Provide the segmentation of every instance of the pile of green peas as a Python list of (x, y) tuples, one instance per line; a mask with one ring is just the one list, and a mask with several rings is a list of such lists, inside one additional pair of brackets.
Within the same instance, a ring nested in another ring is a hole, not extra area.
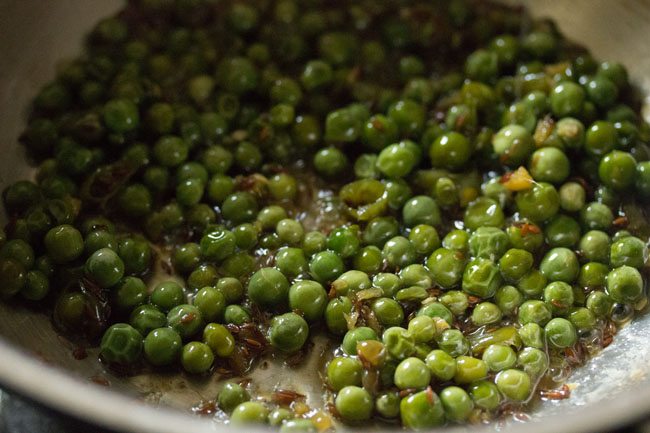
[[(375, 419), (417, 430), (496, 417), (504, 405), (524, 408), (535, 396), (548, 369), (568, 364), (564, 355), (591, 343), (608, 344), (604, 330), (627, 321), (646, 306), (647, 223), (638, 216), (650, 197), (650, 127), (641, 118), (623, 65), (598, 61), (563, 39), (551, 22), (532, 20), (528, 32), (521, 33), (522, 11), (471, 0), (356, 2), (299, 1), (131, 0), (119, 15), (102, 20), (89, 35), (84, 55), (61, 66), (56, 78), (38, 91), (22, 141), (30, 157), (39, 164), (35, 178), (10, 184), (2, 195), (9, 221), (0, 238), (0, 295), (52, 310), (54, 323), (61, 332), (99, 345), (101, 359), (109, 367), (179, 369), (191, 375), (210, 375), (218, 369), (245, 376), (259, 358), (272, 355), (281, 360), (306, 351), (313, 333), (327, 333), (334, 349), (323, 373), (332, 416), (352, 425)], [(251, 395), (251, 388), (228, 381), (217, 396), (217, 405), (233, 423), (271, 424), (286, 432), (320, 432), (331, 425)], [(243, 328), (257, 340), (239, 337)]]

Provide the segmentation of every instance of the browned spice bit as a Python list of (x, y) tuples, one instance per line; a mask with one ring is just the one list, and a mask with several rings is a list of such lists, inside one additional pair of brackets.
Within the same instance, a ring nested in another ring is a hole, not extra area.
[(337, 296), (337, 292), (335, 287), (332, 285), (330, 285), (330, 288), (328, 292), (328, 299), (333, 299)]
[(251, 338), (244, 338), (244, 342), (248, 345), (253, 347), (254, 348), (262, 348), (263, 346), (263, 344), (258, 341)]
[(617, 228), (624, 228), (628, 226), (629, 222), (628, 217), (624, 215), (618, 217), (613, 220), (613, 226)]
[(211, 415), (217, 411), (217, 402), (214, 400), (209, 400), (205, 401), (201, 401), (196, 405), (192, 407), (192, 413), (199, 415)]
[(563, 384), (560, 388), (551, 390), (540, 390), (540, 398), (548, 400), (561, 400), (569, 398), (571, 394), (571, 390), (567, 384)]
[(180, 322), (183, 324), (187, 324), (191, 322), (196, 319), (196, 315), (193, 313), (185, 313), (181, 318)]
[(72, 353), (73, 357), (77, 360), (82, 360), (88, 357), (88, 354), (85, 348), (81, 346), (78, 346), (73, 349)]
[(469, 295), (468, 298), (468, 303), (470, 306), (474, 306), (479, 303), (481, 302), (481, 298), (477, 297), (478, 296)]
[(531, 223), (526, 222), (521, 225), (521, 236), (525, 236), (529, 234), (537, 234), (541, 233), (541, 232), (540, 228), (536, 225)]
[(551, 304), (557, 308), (563, 308), (566, 306), (563, 303), (556, 299), (552, 299), (554, 300), (551, 300)]
[(107, 387), (111, 385), (108, 379), (100, 375), (94, 375), (89, 378), (91, 382), (92, 382), (98, 385), (105, 386)]
[(432, 389), (429, 385), (429, 387), (427, 387), (426, 392), (427, 399), (429, 403), (429, 404), (433, 405), (435, 403), (434, 398), (434, 394)]
[(371, 120), (371, 125), (372, 123), (373, 128), (380, 132), (383, 132), (385, 128), (384, 127), (383, 123), (376, 119), (372, 119), (374, 120)]
[(413, 388), (409, 388), (401, 390), (400, 390), (399, 394), (400, 398), (403, 398), (408, 396), (416, 392), (417, 392), (417, 390)]
[(280, 389), (275, 391), (272, 395), (272, 401), (280, 405), (287, 406), (298, 400), (303, 400), (307, 397), (304, 395), (291, 390)]

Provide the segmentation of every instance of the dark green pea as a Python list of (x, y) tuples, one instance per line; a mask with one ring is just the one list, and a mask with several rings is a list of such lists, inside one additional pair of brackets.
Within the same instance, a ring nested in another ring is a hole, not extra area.
[(309, 334), (309, 330), (307, 322), (300, 316), (294, 313), (287, 313), (282, 315), (274, 317), (271, 321), (269, 332), (269, 341), (273, 347), (281, 351), (289, 353), (299, 351), (305, 343)]
[(518, 281), (522, 278), (529, 272), (533, 265), (533, 257), (531, 253), (525, 250), (512, 248), (503, 255), (499, 261), (499, 269), (505, 280), (514, 283)]
[(250, 400), (250, 396), (247, 390), (239, 384), (231, 382), (226, 382), (219, 392), (217, 399), (220, 408), (229, 413), (233, 411), (238, 405)]
[(644, 286), (642, 277), (638, 270), (630, 266), (622, 266), (611, 270), (607, 276), (607, 292), (614, 302), (627, 303), (633, 303), (637, 301), (643, 296), (644, 290)]
[(600, 162), (598, 169), (599, 178), (605, 185), (619, 191), (629, 188), (634, 184), (636, 175), (636, 161), (630, 153), (614, 150), (603, 157)]
[(381, 150), (377, 158), (376, 165), (377, 169), (384, 175), (389, 178), (401, 178), (407, 176), (415, 167), (419, 163), (421, 151), (416, 144), (408, 140), (389, 145)]
[(214, 262), (220, 262), (234, 253), (236, 246), (236, 242), (234, 234), (230, 231), (220, 228), (211, 231), (203, 236), (200, 242), (201, 255), (205, 259)]
[(139, 126), (139, 114), (137, 106), (131, 101), (124, 99), (114, 99), (109, 101), (104, 105), (103, 112), (103, 120), (107, 127), (112, 131), (118, 133), (123, 133), (131, 131), (135, 129)]
[(120, 311), (127, 312), (132, 310), (136, 307), (145, 303), (147, 299), (147, 288), (145, 283), (140, 278), (127, 276), (122, 279), (112, 290), (112, 304)]
[(498, 155), (500, 161), (504, 164), (510, 167), (518, 167), (526, 162), (535, 149), (535, 144), (532, 136), (528, 130), (524, 127), (516, 124), (512, 124), (504, 127), (495, 134), (492, 139), (492, 144), (494, 152)]
[(584, 148), (586, 153), (591, 156), (600, 157), (612, 151), (617, 145), (618, 139), (616, 129), (612, 123), (605, 121), (596, 121), (590, 126), (586, 132)]
[(247, 310), (238, 305), (230, 305), (225, 308), (224, 314), (224, 322), (229, 324), (231, 323), (239, 326), (251, 321), (251, 316)]
[(370, 220), (364, 229), (362, 237), (364, 242), (378, 247), (382, 248), (387, 241), (393, 237), (399, 235), (399, 224), (395, 218), (391, 217), (378, 217)]
[(557, 215), (546, 224), (545, 231), (544, 230), (547, 244), (552, 247), (572, 247), (576, 245), (580, 239), (581, 229), (579, 223), (574, 219), (565, 215)]
[(580, 270), (578, 278), (578, 283), (580, 287), (593, 289), (602, 288), (605, 286), (606, 278), (609, 268), (607, 265), (596, 262), (590, 262), (583, 265)]
[(580, 218), (581, 222), (585, 228), (593, 230), (599, 230), (606, 231), (611, 227), (614, 217), (610, 208), (602, 203), (592, 202), (583, 208), (580, 213)]
[(283, 207), (272, 205), (262, 208), (257, 216), (257, 221), (262, 227), (262, 229), (270, 230), (275, 229), (278, 223), (283, 219), (287, 218), (287, 214)]
[(395, 300), (388, 298), (379, 298), (373, 302), (371, 308), (377, 319), (381, 324), (387, 327), (392, 326), (398, 326), (404, 321), (404, 313), (402, 307)]
[(575, 327), (569, 320), (562, 318), (554, 318), (547, 323), (544, 328), (547, 340), (552, 347), (561, 349), (574, 345), (577, 340), (577, 335)]
[(8, 212), (17, 214), (26, 211), (27, 209), (40, 202), (42, 195), (41, 191), (37, 185), (30, 181), (25, 180), (23, 181), (18, 181), (6, 187), (3, 192), (3, 201)]
[(336, 148), (334, 147), (327, 147), (321, 149), (314, 155), (313, 164), (318, 173), (327, 177), (334, 177), (341, 174), (345, 170), (348, 165), (348, 160), (345, 154)]
[(370, 246), (362, 247), (353, 258), (353, 267), (367, 274), (374, 274), (380, 271), (383, 263), (383, 260), (381, 250), (375, 246)]
[(158, 284), (153, 290), (151, 294), (151, 303), (160, 308), (163, 312), (167, 312), (176, 306), (181, 304), (186, 299), (181, 285), (174, 281), (166, 281)]
[(181, 338), (177, 332), (170, 328), (159, 328), (151, 331), (144, 340), (144, 353), (148, 362), (156, 366), (164, 366), (173, 364), (179, 359), (182, 348), (182, 342)]
[(470, 54), (466, 59), (464, 68), (466, 76), (470, 79), (490, 83), (495, 80), (499, 72), (499, 65), (497, 53), (483, 49), (479, 49)]
[(535, 151), (531, 157), (528, 166), (530, 173), (535, 180), (539, 182), (547, 182), (555, 184), (561, 183), (568, 177), (570, 170), (570, 163), (568, 158), (563, 151), (554, 147), (544, 147)]
[(400, 414), (402, 425), (409, 429), (418, 430), (426, 430), (443, 425), (445, 421), (445, 412), (441, 402), (436, 393), (430, 390), (424, 390), (403, 398), (400, 404)]
[(127, 365), (135, 362), (141, 355), (143, 343), (143, 337), (138, 331), (128, 324), (119, 323), (113, 325), (107, 329), (102, 338), (100, 345), (100, 354), (103, 359), (109, 363), (122, 364)]
[(165, 167), (174, 167), (180, 165), (187, 159), (188, 153), (188, 147), (182, 138), (174, 136), (162, 136), (155, 144), (153, 148), (153, 156), (159, 164)]
[(224, 199), (221, 209), (223, 218), (234, 224), (239, 224), (253, 221), (258, 212), (258, 203), (254, 196), (248, 192), (235, 192)]
[(400, 209), (412, 195), (412, 190), (408, 183), (403, 180), (389, 180), (384, 182), (385, 187), (385, 191), (388, 204), (391, 209)]
[(568, 319), (574, 326), (578, 331), (585, 331), (590, 330), (595, 328), (597, 322), (596, 319), (596, 315), (590, 309), (583, 307), (579, 307), (573, 309), (569, 312)]
[(442, 242), (443, 247), (452, 250), (462, 252), (467, 252), (469, 248), (469, 241), (470, 235), (466, 230), (455, 229), (448, 232), (443, 239)]
[(181, 354), (181, 363), (184, 370), (192, 374), (202, 374), (209, 371), (214, 361), (214, 356), (210, 348), (206, 344), (199, 342), (193, 341), (183, 346)]
[(646, 249), (646, 244), (638, 238), (633, 236), (629, 236), (615, 241), (611, 246), (610, 255), (610, 263), (612, 267), (618, 267), (626, 265), (638, 268), (642, 268), (646, 261), (647, 252)]
[(579, 265), (578, 260), (574, 252), (566, 248), (557, 247), (559, 248), (554, 248), (547, 252), (540, 264), (540, 271), (549, 281), (562, 281), (568, 283), (572, 283), (578, 277), (579, 269)]
[(118, 205), (125, 216), (132, 218), (139, 218), (145, 216), (151, 211), (153, 199), (149, 190), (144, 184), (131, 184), (124, 189), (118, 196)]
[(102, 248), (109, 248), (114, 250), (118, 250), (118, 243), (116, 237), (111, 233), (105, 230), (95, 230), (87, 234), (84, 240), (84, 250), (86, 254), (91, 254), (98, 250)]
[(427, 265), (431, 273), (434, 282), (444, 288), (451, 288), (459, 284), (463, 276), (463, 271), (465, 268), (465, 255), (461, 252), (452, 250), (445, 248), (439, 248), (428, 258)]
[(196, 243), (186, 243), (175, 248), (172, 257), (172, 263), (177, 271), (181, 273), (189, 273), (199, 265), (201, 261), (201, 253), (200, 246)]
[(421, 105), (414, 101), (406, 99), (407, 100), (400, 100), (391, 105), (387, 111), (388, 117), (395, 121), (399, 130), (403, 135), (414, 136), (420, 133), (424, 126), (426, 114), (424, 109)]
[(354, 227), (340, 227), (333, 230), (329, 235), (327, 239), (327, 248), (338, 254), (341, 258), (345, 259), (351, 257), (358, 251), (360, 243)]
[(618, 88), (611, 80), (602, 75), (598, 75), (586, 83), (585, 88), (589, 99), (600, 108), (607, 108), (613, 105), (618, 97)]
[(646, 201), (650, 196), (650, 161), (645, 162), (639, 162), (636, 166), (635, 187), (635, 191)]
[(480, 227), (501, 227), (503, 224), (505, 219), (503, 211), (500, 205), (495, 200), (485, 197), (480, 197), (471, 202), (465, 210), (464, 219), (465, 226), (471, 230), (476, 230)]
[(606, 316), (610, 313), (613, 303), (610, 297), (604, 292), (599, 290), (595, 290), (588, 295), (586, 302), (586, 306), (595, 316), (600, 318)]
[(494, 296), (502, 281), (498, 268), (495, 263), (488, 259), (479, 258), (475, 258), (468, 263), (463, 274), (462, 281), (462, 289), (469, 294), (483, 298), (488, 298)]
[(518, 209), (522, 216), (533, 221), (542, 222), (548, 220), (558, 212), (560, 204), (560, 199), (557, 190), (550, 184), (541, 182), (534, 185), (531, 189), (516, 193), (515, 200)]
[(248, 284), (247, 292), (252, 301), (264, 306), (271, 307), (277, 306), (286, 302), (289, 289), (289, 284), (285, 276), (279, 271), (273, 268), (262, 268), (252, 276)]
[(409, 240), (418, 254), (429, 255), (435, 250), (440, 247), (441, 243), (437, 230), (433, 226), (426, 224), (421, 224), (412, 228), (409, 234)]
[(208, 183), (206, 189), (206, 194), (209, 201), (214, 204), (221, 204), (232, 193), (235, 188), (235, 182), (232, 177), (227, 176), (220, 174), (215, 174)]
[(463, 167), (471, 157), (473, 149), (468, 139), (464, 136), (456, 132), (449, 132), (438, 137), (431, 145), (429, 151), (429, 156), (434, 167), (447, 168), (453, 170), (457, 170)]
[[(49, 256), (53, 262), (59, 264), (68, 263), (78, 258), (83, 253), (84, 247), (83, 239), (81, 233), (76, 229), (69, 225), (60, 225), (49, 230), (44, 239), (44, 243)], [(9, 248), (7, 243), (3, 248), (2, 257), (6, 256), (6, 250)]]
[(378, 114), (369, 118), (367, 122), (364, 124), (361, 137), (362, 141), (366, 147), (373, 151), (380, 151), (390, 144), (395, 142), (398, 138), (398, 127), (396, 123), (392, 118)]
[(313, 256), (309, 264), (309, 269), (312, 276), (318, 281), (322, 283), (330, 282), (337, 278), (344, 271), (345, 266), (340, 256), (332, 251), (321, 251)]
[(535, 298), (541, 296), (543, 291), (547, 284), (547, 278), (540, 271), (536, 269), (532, 269), (517, 282), (516, 286), (526, 297), (531, 298)]
[(124, 274), (124, 264), (120, 257), (112, 250), (107, 248), (103, 248), (93, 253), (86, 262), (85, 267), (85, 271), (86, 275), (102, 288), (107, 288), (117, 284)]
[(217, 69), (217, 77), (220, 82), (227, 86), (228, 90), (237, 94), (243, 94), (254, 90), (257, 86), (259, 78), (259, 74), (253, 63), (249, 60), (243, 57), (230, 57), (221, 61)]
[(575, 83), (568, 81), (563, 81), (554, 87), (549, 98), (551, 110), (556, 117), (561, 118), (569, 116), (577, 116), (582, 112), (585, 99), (585, 92), (581, 86)]

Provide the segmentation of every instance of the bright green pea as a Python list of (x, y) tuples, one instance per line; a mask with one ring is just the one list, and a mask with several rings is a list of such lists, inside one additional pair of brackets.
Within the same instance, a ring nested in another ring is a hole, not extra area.
[(531, 383), (530, 378), (527, 373), (517, 369), (510, 369), (500, 372), (496, 377), (495, 382), (498, 389), (507, 399), (518, 402), (527, 400), (531, 392)]

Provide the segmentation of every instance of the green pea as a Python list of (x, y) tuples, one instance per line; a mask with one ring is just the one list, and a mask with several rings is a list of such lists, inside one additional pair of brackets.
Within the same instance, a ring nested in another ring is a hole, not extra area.
[(462, 283), (463, 290), (469, 294), (483, 298), (489, 298), (493, 296), (501, 285), (501, 277), (497, 267), (490, 259), (476, 258), (468, 263), (463, 274)]
[(587, 260), (596, 262), (605, 263), (609, 263), (610, 238), (605, 232), (598, 230), (591, 230), (583, 235), (579, 243), (578, 248), (582, 256)]
[(439, 248), (427, 259), (427, 266), (431, 272), (432, 277), (434, 282), (444, 288), (448, 289), (458, 285), (463, 277), (463, 272), (466, 262), (465, 255), (461, 252), (455, 251), (445, 248)]
[(271, 307), (277, 306), (281, 304), (286, 303), (289, 290), (289, 284), (285, 276), (279, 271), (273, 268), (263, 268), (253, 274), (249, 281), (247, 291), (248, 295), (252, 301), (264, 306)]
[(223, 293), (214, 287), (204, 287), (197, 292), (193, 300), (193, 305), (197, 307), (201, 313), (202, 316), (205, 321), (209, 322), (221, 319), (225, 310), (226, 304), (226, 299)]
[(295, 282), (289, 289), (288, 295), (289, 305), (293, 311), (300, 311), (308, 322), (315, 322), (322, 319), (327, 303), (327, 294), (322, 285), (314, 281), (303, 280)]
[(560, 200), (558, 192), (551, 184), (541, 182), (534, 185), (531, 189), (517, 193), (515, 197), (515, 201), (518, 209), (522, 216), (533, 221), (542, 222), (548, 220), (558, 212), (560, 204)]
[(456, 372), (454, 376), (454, 381), (459, 384), (468, 384), (484, 378), (488, 375), (488, 368), (485, 362), (479, 359), (473, 357), (460, 355), (456, 359)]
[[(466, 311), (469, 306), (469, 298), (467, 294), (461, 291), (455, 290), (450, 290), (443, 294), (440, 298), (440, 303), (447, 307), (448, 309), (453, 315), (458, 316), (464, 315)], [(436, 305), (434, 304), (428, 304), (431, 305)]]
[(377, 319), (383, 326), (398, 326), (404, 321), (404, 313), (402, 307), (395, 300), (388, 298), (379, 298), (372, 303), (371, 308)]
[(570, 212), (577, 212), (585, 205), (586, 193), (583, 186), (576, 182), (566, 182), (559, 188), (560, 205), (563, 210)]
[(169, 311), (174, 307), (181, 304), (185, 298), (182, 286), (174, 281), (166, 281), (158, 284), (151, 293), (151, 303), (153, 304), (165, 312)]
[(456, 375), (456, 360), (446, 352), (439, 349), (435, 349), (428, 354), (425, 360), (427, 366), (431, 372), (432, 375), (441, 381), (449, 381)]
[(230, 420), (234, 425), (259, 424), (265, 424), (267, 420), (269, 413), (268, 409), (261, 403), (257, 402), (246, 401), (246, 402), (241, 403), (234, 408), (231, 415)]
[(327, 248), (338, 254), (341, 258), (345, 259), (355, 255), (359, 248), (360, 242), (354, 227), (340, 227), (333, 230), (329, 235), (327, 239)]
[(555, 281), (546, 286), (544, 290), (544, 300), (553, 314), (558, 315), (567, 312), (569, 308), (573, 305), (574, 297), (573, 288), (567, 283), (559, 281)]
[(553, 248), (545, 255), (540, 264), (540, 271), (545, 277), (551, 281), (562, 281), (567, 283), (571, 283), (578, 277), (579, 269), (579, 265), (578, 260), (574, 252), (566, 248)]
[(179, 359), (182, 347), (182, 341), (180, 336), (177, 332), (170, 328), (157, 328), (148, 333), (144, 341), (144, 353), (148, 362), (156, 366), (160, 366), (171, 365)]
[(389, 178), (401, 178), (407, 176), (415, 167), (419, 163), (420, 155), (420, 150), (415, 143), (407, 140), (387, 146), (380, 152), (377, 158), (376, 165), (377, 169), (384, 175)]
[(607, 231), (611, 227), (614, 217), (610, 208), (602, 203), (592, 202), (583, 207), (580, 213), (580, 219), (582, 224), (586, 229)]
[(395, 236), (386, 242), (382, 250), (382, 254), (386, 262), (391, 266), (397, 268), (402, 268), (416, 261), (417, 256), (413, 245), (408, 240), (408, 239), (402, 236)]
[(403, 398), (400, 404), (400, 413), (402, 425), (409, 429), (418, 430), (424, 430), (429, 429), (443, 425), (445, 420), (445, 414), (444, 409), (440, 400), (436, 393), (430, 390), (424, 390)]
[(606, 282), (607, 292), (614, 302), (629, 303), (633, 303), (637, 301), (642, 297), (644, 290), (643, 280), (641, 275), (637, 269), (629, 266), (621, 266), (610, 271), (607, 277)]
[(577, 342), (577, 335), (575, 327), (569, 320), (557, 317), (551, 320), (546, 324), (544, 329), (547, 340), (552, 347), (559, 348), (564, 348), (572, 346)]
[(236, 407), (245, 402), (250, 400), (250, 396), (247, 390), (239, 384), (231, 382), (226, 382), (219, 392), (217, 400), (220, 408), (227, 412), (232, 412)]
[(498, 323), (502, 318), (503, 314), (497, 305), (490, 302), (484, 302), (477, 304), (472, 312), (471, 318), (471, 322), (478, 326), (481, 326)]
[(348, 326), (346, 318), (352, 311), (352, 303), (349, 297), (342, 296), (330, 300), (325, 310), (325, 319), (328, 330), (337, 335), (341, 335), (346, 333), (348, 329)]
[(460, 330), (454, 329), (445, 329), (437, 339), (438, 347), (454, 357), (467, 354), (470, 349), (470, 343)]
[(415, 349), (414, 341), (412, 337), (405, 328), (395, 326), (386, 329), (382, 335), (382, 341), (388, 352), (392, 356), (397, 359), (405, 359), (414, 353)]
[(371, 416), (374, 405), (372, 397), (365, 389), (355, 386), (346, 386), (339, 391), (335, 400), (335, 405), (339, 414), (344, 420), (354, 422), (368, 420)]
[(471, 230), (476, 230), (480, 227), (501, 227), (505, 220), (504, 214), (502, 208), (495, 200), (485, 197), (480, 197), (471, 202), (465, 210), (464, 219), (465, 226)]
[(497, 409), (501, 402), (501, 395), (496, 385), (488, 380), (481, 380), (470, 385), (469, 390), (469, 395), (476, 406), (482, 409), (491, 411)]
[(612, 151), (616, 147), (618, 140), (616, 129), (612, 123), (600, 120), (593, 123), (586, 131), (584, 147), (586, 153), (591, 156), (600, 157)]
[(634, 185), (636, 174), (636, 161), (630, 153), (614, 150), (603, 157), (600, 162), (598, 169), (598, 174), (601, 181), (607, 186), (619, 191), (629, 188)]
[(544, 330), (539, 324), (532, 322), (525, 324), (518, 329), (517, 332), (521, 340), (524, 345), (536, 348), (541, 349), (545, 348)]
[(568, 316), (569, 321), (573, 324), (578, 331), (582, 331), (594, 329), (596, 325), (597, 320), (595, 314), (589, 309), (584, 307), (572, 308)]
[(559, 118), (579, 115), (582, 111), (585, 98), (585, 91), (579, 85), (569, 81), (564, 81), (555, 86), (550, 95), (550, 104), (553, 114)]
[(527, 373), (517, 369), (509, 369), (499, 373), (495, 380), (496, 385), (499, 391), (508, 399), (517, 402), (527, 400), (531, 392), (531, 383), (530, 378)]
[(568, 177), (570, 169), (570, 163), (568, 158), (562, 150), (552, 147), (544, 147), (535, 151), (531, 156), (528, 167), (531, 174), (536, 181), (541, 182), (547, 182), (555, 184), (561, 183)]
[(200, 310), (195, 306), (187, 304), (181, 304), (172, 308), (167, 315), (167, 322), (169, 326), (177, 332), (178, 332), (181, 337), (186, 340), (192, 337), (200, 331), (204, 325), (204, 321)]
[(112, 250), (107, 248), (103, 248), (93, 253), (87, 260), (85, 266), (85, 271), (86, 275), (102, 288), (107, 288), (116, 285), (124, 274), (124, 263), (118, 255)]
[(308, 268), (308, 263), (302, 251), (298, 248), (282, 247), (277, 252), (275, 256), (275, 264), (279, 271), (290, 277), (295, 277), (306, 272)]
[(448, 386), (440, 392), (440, 400), (445, 410), (445, 414), (448, 419), (452, 421), (461, 422), (467, 419), (470, 415), (474, 407), (474, 403), (467, 392), (462, 388), (455, 386)]
[(315, 253), (309, 264), (309, 271), (313, 278), (322, 283), (326, 283), (334, 281), (336, 278), (344, 272), (345, 266), (340, 256), (332, 251), (327, 250)]
[[(50, 282), (47, 276), (42, 272), (38, 270), (31, 270), (26, 274), (25, 283), (21, 290), (21, 295), (26, 299), (36, 301), (43, 299), (49, 293), (50, 287)], [(20, 284), (20, 276), (18, 282), (13, 284)]]
[(140, 356), (142, 351), (143, 341), (142, 335), (130, 325), (122, 323), (118, 323), (113, 325), (107, 329), (102, 338), (100, 345), (100, 354), (103, 359), (110, 363), (122, 364), (127, 365), (135, 362)]
[(526, 162), (528, 158), (535, 148), (535, 144), (532, 136), (528, 130), (524, 127), (516, 124), (512, 124), (504, 127), (495, 134), (492, 139), (492, 144), (494, 152), (498, 155), (501, 162), (510, 167), (517, 167)]
[(225, 323), (238, 325), (242, 325), (251, 321), (251, 316), (247, 310), (238, 305), (229, 305), (225, 310), (224, 315), (224, 319)]
[(434, 199), (427, 196), (417, 196), (408, 200), (404, 205), (402, 212), (403, 221), (406, 226), (411, 227), (421, 224), (427, 224), (431, 226), (435, 226), (441, 224), (441, 217), (439, 208)]
[(376, 399), (375, 402), (375, 410), (381, 417), (389, 419), (395, 418), (399, 416), (400, 410), (400, 398), (399, 393), (392, 391), (382, 392)]
[(529, 272), (533, 265), (533, 257), (531, 253), (525, 250), (512, 248), (503, 255), (499, 261), (499, 269), (505, 280), (515, 283), (520, 280)]
[(464, 136), (456, 132), (449, 132), (438, 137), (431, 145), (429, 149), (429, 154), (431, 161), (433, 167), (447, 168), (453, 170), (457, 170), (464, 167), (472, 154), (473, 150), (469, 140)]
[(380, 271), (383, 263), (383, 257), (380, 249), (373, 245), (369, 245), (360, 249), (353, 258), (353, 267), (364, 273), (370, 274), (374, 274)]
[(535, 300), (530, 300), (525, 302), (519, 307), (518, 318), (520, 324), (525, 325), (529, 323), (536, 323), (543, 326), (551, 319), (552, 315), (550, 308), (543, 301)]
[[(70, 225), (60, 225), (49, 230), (44, 239), (44, 243), (49, 256), (53, 262), (59, 264), (68, 263), (78, 258), (83, 253), (84, 247), (83, 239), (80, 232)], [(8, 247), (4, 245), (3, 250)]]
[(611, 245), (610, 256), (610, 263), (612, 267), (629, 266), (637, 268), (642, 268), (646, 261), (647, 252), (645, 243), (638, 238), (633, 236), (628, 236), (616, 241)]
[(130, 311), (134, 308), (146, 302), (147, 296), (147, 288), (144, 282), (140, 278), (134, 277), (125, 277), (112, 289), (112, 295), (113, 305), (119, 310), (125, 312)]
[(281, 351), (289, 353), (299, 351), (305, 343), (309, 334), (309, 330), (307, 322), (300, 316), (294, 313), (287, 313), (282, 315), (276, 316), (272, 319), (269, 331), (269, 341), (273, 347)]

